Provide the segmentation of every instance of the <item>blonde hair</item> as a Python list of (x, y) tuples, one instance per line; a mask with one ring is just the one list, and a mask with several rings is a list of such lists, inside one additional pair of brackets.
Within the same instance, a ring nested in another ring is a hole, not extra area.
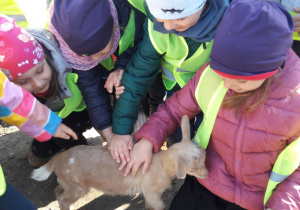
[(268, 96), (270, 85), (274, 78), (274, 75), (273, 77), (266, 79), (260, 87), (252, 91), (251, 91), (244, 93), (239, 93), (233, 94), (228, 97), (224, 99), (222, 104), (223, 108), (229, 109), (231, 110), (235, 109), (235, 117), (239, 111), (243, 111), (243, 116), (245, 116), (259, 107), (264, 104)]

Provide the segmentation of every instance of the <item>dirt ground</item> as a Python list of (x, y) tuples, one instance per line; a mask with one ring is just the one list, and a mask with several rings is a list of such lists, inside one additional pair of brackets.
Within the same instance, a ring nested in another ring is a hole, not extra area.
[[(27, 158), (28, 154), (28, 148), (31, 141), (31, 138), (19, 131), (16, 127), (7, 125), (1, 121), (0, 128), (0, 163), (2, 166), (7, 181), (11, 184), (36, 205), (39, 210), (54, 210), (59, 209), (57, 200), (53, 191), (57, 184), (55, 175), (52, 175), (47, 181), (40, 182), (30, 179), (30, 175), (33, 169), (29, 166)], [(104, 195), (100, 192), (94, 190), (79, 200), (74, 205), (74, 209), (87, 210), (110, 210), (114, 209), (119, 210), (139, 210), (144, 209), (144, 201), (142, 196), (138, 195), (134, 197), (122, 196), (108, 196)], [(172, 188), (164, 192), (163, 199), (167, 207), (169, 206), (171, 201), (175, 194), (182, 184), (182, 180), (175, 179), (172, 184)], [(86, 137), (88, 137), (90, 145), (102, 144), (101, 137), (96, 135), (94, 130), (86, 133)]]

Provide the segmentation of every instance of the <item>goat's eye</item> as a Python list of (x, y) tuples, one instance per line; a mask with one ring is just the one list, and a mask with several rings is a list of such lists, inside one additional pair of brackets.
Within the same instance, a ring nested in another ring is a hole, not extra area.
[(198, 160), (198, 157), (196, 156), (193, 157), (194, 160)]

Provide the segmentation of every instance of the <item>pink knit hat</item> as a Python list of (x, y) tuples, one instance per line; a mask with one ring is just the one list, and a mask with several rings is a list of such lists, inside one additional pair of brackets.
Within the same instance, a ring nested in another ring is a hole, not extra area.
[(0, 69), (8, 78), (11, 81), (15, 79), (35, 66), (44, 58), (44, 52), (40, 44), (28, 33), (20, 27), (16, 25), (15, 20), (4, 15), (0, 13)]

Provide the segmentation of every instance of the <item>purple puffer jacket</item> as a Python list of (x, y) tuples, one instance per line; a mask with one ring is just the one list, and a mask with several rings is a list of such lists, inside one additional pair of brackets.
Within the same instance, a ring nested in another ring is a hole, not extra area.
[[(206, 165), (209, 171), (209, 177), (198, 181), (216, 195), (226, 200), (234, 203), (246, 209), (263, 209), (263, 200), (268, 180), (274, 163), (276, 159), (285, 146), (300, 136), (300, 61), (293, 51), (289, 50), (284, 67), (270, 87), (271, 91), (267, 100), (262, 109), (258, 109), (252, 112), (245, 118), (238, 114), (237, 118), (234, 117), (234, 111), (221, 108), (218, 114), (209, 144), (207, 150)], [(154, 146), (154, 151), (157, 152), (165, 140), (180, 124), (181, 117), (187, 114), (191, 120), (201, 110), (195, 98), (195, 90), (204, 68), (203, 66), (188, 83), (186, 86), (172, 96), (163, 104), (159, 107), (157, 112), (152, 115), (150, 119), (136, 134), (136, 139), (146, 138), (152, 142)], [(300, 209), (300, 171), (298, 169), (278, 186), (265, 207), (274, 209)], [(232, 93), (232, 91), (228, 91), (225, 97)]]

